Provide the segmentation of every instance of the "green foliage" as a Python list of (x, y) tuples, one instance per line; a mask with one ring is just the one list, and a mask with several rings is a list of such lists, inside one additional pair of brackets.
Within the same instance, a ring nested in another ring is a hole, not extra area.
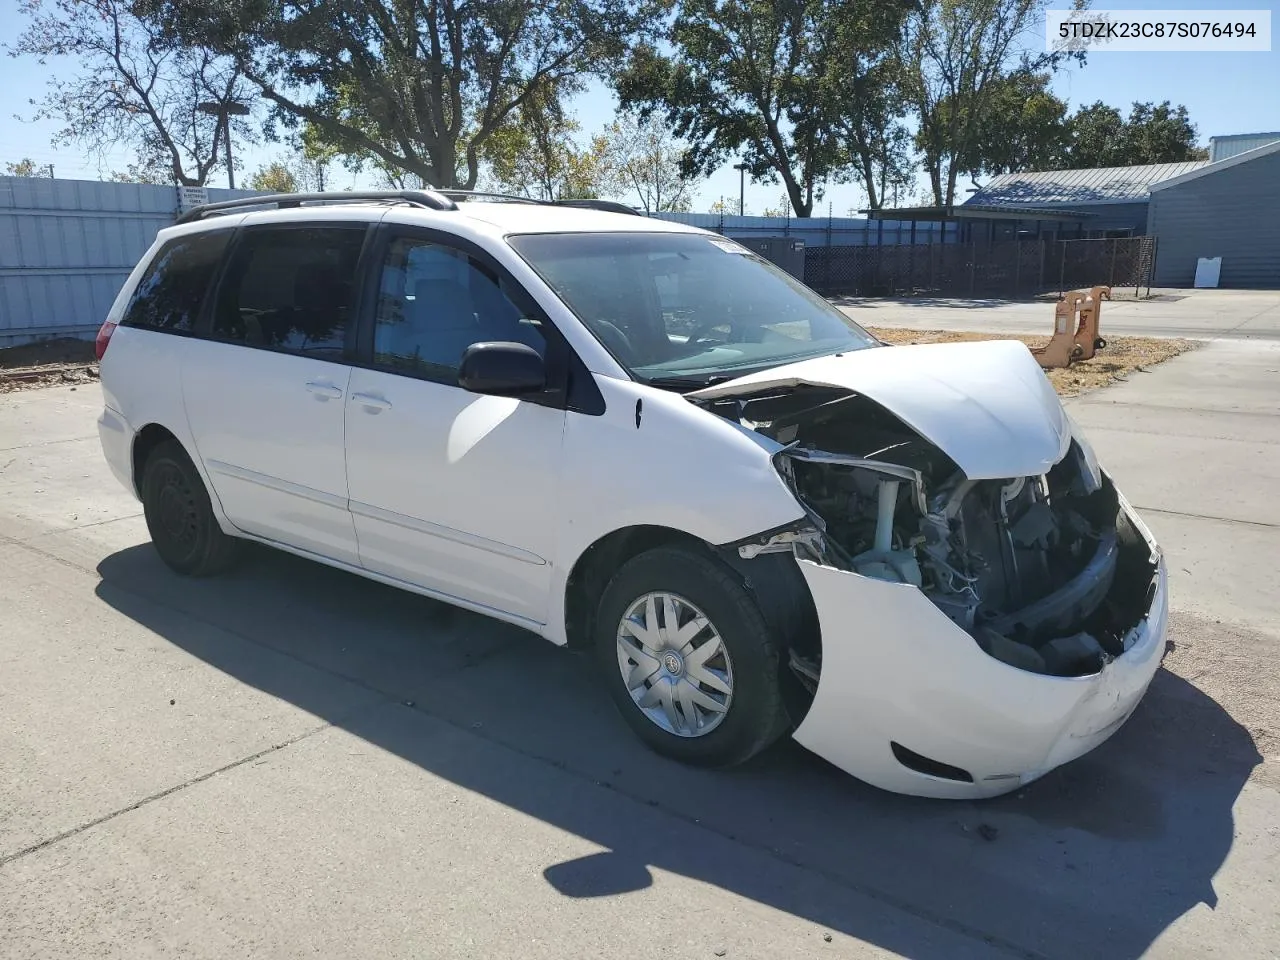
[(1099, 102), (1081, 108), (1070, 118), (1071, 140), (1068, 161), (1072, 168), (1106, 167), (1177, 162), (1207, 158), (1207, 151), (1196, 146), (1198, 134), (1196, 127), (1190, 120), (1185, 106), (1173, 107), (1168, 100), (1158, 105), (1134, 102), (1126, 119), (1118, 109)]
[(263, 191), (269, 191), (275, 193), (289, 193), (298, 192), (299, 188), (298, 179), (292, 170), (283, 161), (275, 161), (267, 165), (260, 167), (250, 178), (248, 185), (250, 190)]
[(172, 34), (192, 43), (207, 43), (231, 56), (276, 111), (277, 121), (289, 128), (306, 122), (322, 133), (325, 143), (358, 160), (376, 159), (388, 175), (402, 170), (433, 186), (470, 187), (476, 183), (487, 143), (539, 90), (560, 89), (586, 73), (603, 71), (623, 53), (630, 36), (643, 36), (656, 11), (647, 0), (470, 0), (466, 3), (403, 0), (138, 0), (160, 14)]
[(124, 171), (113, 171), (108, 178), (108, 182), (145, 184), (156, 185), (172, 185), (173, 181), (172, 172), (161, 167), (150, 167), (137, 164), (128, 164)]
[(951, 206), (955, 201), (957, 179), (961, 171), (986, 168), (983, 145), (984, 127), (990, 132), (989, 118), (998, 108), (999, 92), (1010, 83), (1010, 76), (1021, 72), (1030, 76), (1053, 69), (1079, 54), (1049, 54), (1032, 57), (1026, 53), (1047, 5), (1046, 0), (921, 0), (917, 13), (910, 18), (901, 48), (902, 86), (917, 119), (916, 146), (920, 151), (936, 205)]
[(47, 165), (41, 165), (29, 158), (24, 158), (16, 162), (8, 162), (5, 166), (5, 175), (14, 177), (37, 178), (52, 178), (51, 168)]
[(497, 129), (487, 141), (485, 155), (492, 188), (498, 191), (547, 200), (595, 198), (610, 191), (612, 184), (603, 142), (598, 138), (585, 148), (579, 147), (575, 135), (581, 130), (577, 121), (564, 112), (561, 93), (548, 88), (528, 99), (508, 122)]
[(709, 174), (737, 154), (747, 165), (753, 180), (782, 183), (797, 216), (808, 216), (828, 176), (847, 165), (847, 144), (842, 142), (841, 121), (848, 122), (859, 83), (879, 83), (867, 78), (886, 60), (906, 5), (898, 0), (874, 0), (861, 4), (843, 4), (821, 0), (676, 0), (675, 14), (665, 40), (671, 55), (649, 45), (638, 48), (614, 83), (624, 109), (637, 107), (643, 117), (658, 112), (689, 145), (681, 163), (685, 175)]
[(691, 207), (692, 179), (683, 171), (682, 162), (687, 147), (676, 139), (661, 118), (652, 116), (643, 120), (633, 115), (625, 114), (606, 128), (601, 137), (601, 151), (606, 167), (606, 179), (619, 194), (637, 199), (639, 208), (647, 214), (657, 212), (687, 212)]
[(1050, 170), (1062, 166), (1071, 134), (1066, 116), (1067, 104), (1049, 91), (1050, 73), (1020, 69), (994, 82), (989, 89), (986, 108), (975, 124), (973, 140), (968, 152), (960, 159), (964, 170), (973, 176), (1032, 170)]
[(293, 141), (298, 154), (297, 173), (300, 188), (322, 192), (332, 188), (331, 168), (334, 163), (344, 159), (339, 148), (327, 141), (323, 133), (311, 123), (304, 123), (300, 132)]
[[(27, 27), (6, 49), (11, 56), (31, 58), (43, 65), (51, 58), (65, 58), (78, 72), (51, 78), (45, 98), (32, 102), (35, 120), (52, 120), (62, 125), (51, 141), (56, 147), (76, 143), (101, 159), (118, 146), (128, 147), (139, 160), (131, 167), (149, 182), (167, 182), (195, 186), (204, 185), (213, 172), (227, 163), (221, 152), (229, 117), (203, 113), (198, 103), (240, 103), (245, 93), (243, 79), (232, 62), (200, 46), (178, 46), (165, 42), (157, 21), (138, 13), (128, 0), (20, 0), (19, 8), (29, 21)], [(232, 129), (240, 139), (253, 139), (252, 127), (232, 117)]]
[(882, 207), (888, 199), (903, 194), (916, 175), (910, 133), (905, 123), (905, 70), (894, 44), (904, 28), (905, 7), (899, 3), (835, 3), (826, 7), (821, 28), (815, 36), (815, 61), (821, 65), (815, 85), (822, 110), (818, 114), (831, 124), (839, 149), (832, 177), (839, 182), (856, 181), (863, 187), (870, 210)]

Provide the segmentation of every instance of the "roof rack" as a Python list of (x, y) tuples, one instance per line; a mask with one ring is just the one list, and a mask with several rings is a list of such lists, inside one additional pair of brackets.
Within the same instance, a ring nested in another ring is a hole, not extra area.
[(472, 199), (544, 205), (549, 201), (535, 199), (527, 197), (494, 192), (459, 189), (442, 189), (437, 192), (451, 200), (472, 200)]
[(640, 216), (645, 216), (641, 212), (632, 207), (617, 201), (598, 199), (565, 199), (552, 202), (556, 205), (567, 206)]
[(433, 190), (381, 190), (377, 191), (338, 191), (315, 193), (274, 194), (249, 197), (200, 205), (182, 214), (175, 223), (182, 224), (199, 221), (209, 216), (246, 208), (273, 206), (278, 209), (295, 208), (307, 203), (329, 204), (376, 201), (404, 203), (428, 209), (446, 211), (458, 209), (456, 205), (445, 193)]

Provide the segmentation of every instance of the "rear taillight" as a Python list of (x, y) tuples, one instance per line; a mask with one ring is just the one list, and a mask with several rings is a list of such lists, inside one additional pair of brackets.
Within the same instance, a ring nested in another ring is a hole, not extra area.
[(112, 334), (116, 328), (117, 324), (110, 321), (103, 323), (98, 332), (95, 341), (95, 354), (97, 359), (101, 361), (108, 347)]

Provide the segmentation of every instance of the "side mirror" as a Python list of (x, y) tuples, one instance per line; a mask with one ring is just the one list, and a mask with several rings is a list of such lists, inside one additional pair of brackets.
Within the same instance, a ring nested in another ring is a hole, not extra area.
[(464, 353), (459, 369), (458, 382), (461, 387), (472, 392), (503, 396), (516, 396), (542, 391), (546, 386), (546, 372), (542, 357), (532, 348), (524, 344), (513, 342), (481, 342), (470, 345)]

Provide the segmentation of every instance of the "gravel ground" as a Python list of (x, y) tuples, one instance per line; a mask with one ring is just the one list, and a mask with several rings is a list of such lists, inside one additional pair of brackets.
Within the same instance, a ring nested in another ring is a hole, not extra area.
[(59, 339), (0, 349), (0, 394), (31, 388), (89, 382), (99, 378), (93, 342), (74, 339)]

